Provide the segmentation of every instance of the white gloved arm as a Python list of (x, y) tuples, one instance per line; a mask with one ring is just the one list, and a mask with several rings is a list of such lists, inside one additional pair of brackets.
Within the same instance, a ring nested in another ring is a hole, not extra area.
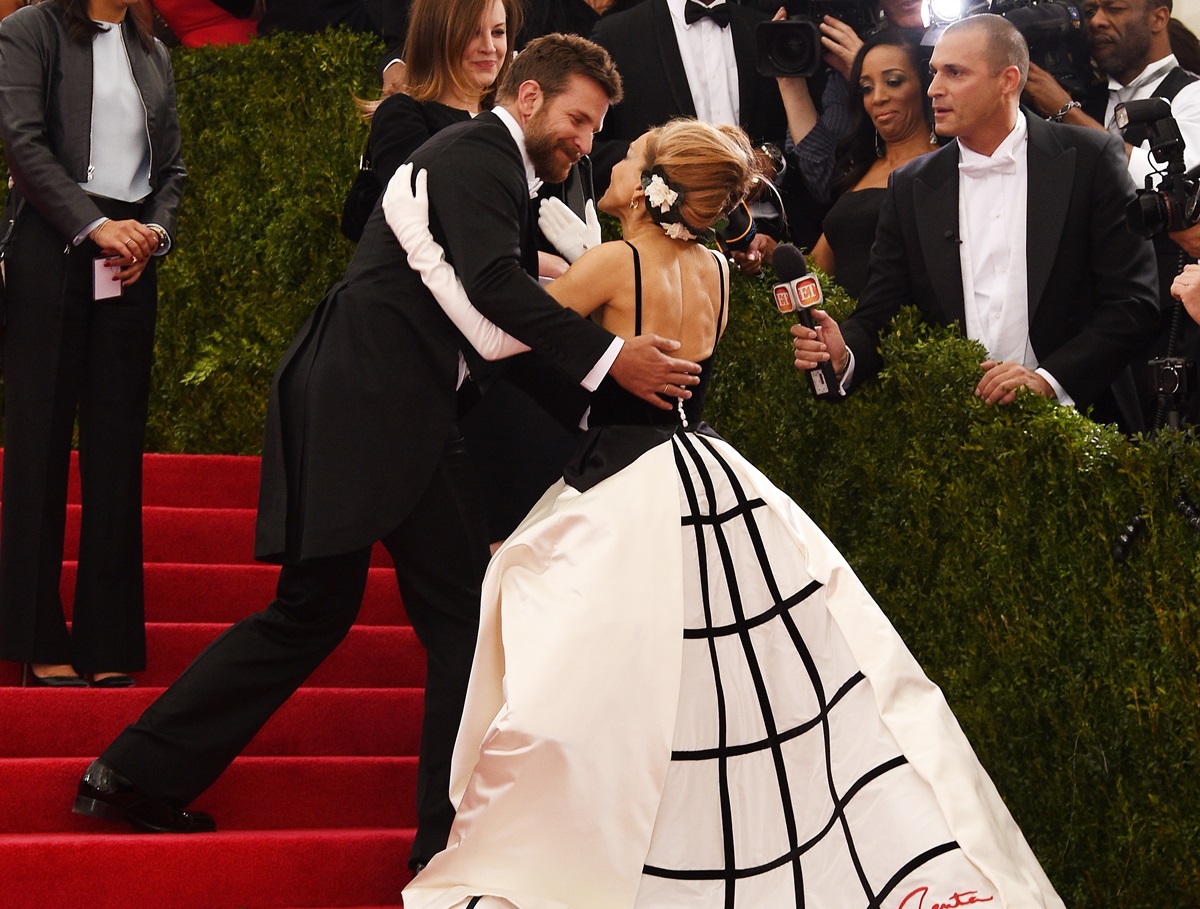
[(399, 168), (388, 184), (382, 201), (385, 219), (405, 251), (409, 265), (420, 274), (423, 282), (445, 313), (484, 359), (497, 360), (527, 351), (529, 347), (502, 330), (473, 307), (453, 267), (445, 259), (443, 250), (429, 231), (428, 219), (427, 171), (417, 172), (415, 192), (412, 187), (412, 163), (406, 163)]
[(542, 233), (568, 263), (573, 263), (587, 251), (602, 242), (601, 229), (593, 202), (589, 200), (585, 207), (586, 220), (582, 220), (560, 199), (550, 197), (542, 200), (539, 211), (538, 225)]

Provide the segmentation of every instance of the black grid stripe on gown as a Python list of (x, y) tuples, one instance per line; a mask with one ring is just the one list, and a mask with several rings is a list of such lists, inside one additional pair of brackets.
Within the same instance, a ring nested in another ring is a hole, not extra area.
[[(861, 906), (877, 908), (912, 871), (957, 848), (953, 839), (915, 840), (903, 859), (891, 859), (890, 874), (867, 867), (859, 841), (875, 832), (854, 824), (856, 798), (874, 803), (891, 775), (913, 773), (893, 741), (890, 755), (875, 755), (849, 779), (834, 770), (849, 742), (845, 736), (847, 721), (838, 711), (861, 710), (866, 698), (874, 712), (872, 690), (857, 667), (845, 660), (834, 675), (819, 648), (828, 645), (828, 619), (824, 603), (825, 587), (804, 575), (795, 590), (786, 586), (795, 575), (769, 547), (760, 524), (773, 518), (762, 499), (749, 497), (738, 476), (709, 439), (689, 432), (674, 435), (675, 459), (687, 507), (680, 520), (695, 542), (702, 612), (689, 613), (684, 649), (692, 648), (690, 664), (707, 663), (711, 678), (707, 710), (715, 713), (709, 743), (680, 749), (678, 735), (671, 762), (696, 766), (699, 777), (716, 782), (720, 827), (720, 862), (689, 867), (646, 864), (643, 874), (652, 878), (720, 882), (727, 908), (738, 902), (738, 888), (751, 888), (755, 877), (789, 874), (797, 906), (806, 906), (806, 876), (815, 865), (828, 866), (831, 850), (845, 867), (844, 883), (861, 887)], [(753, 766), (757, 788), (774, 792), (774, 822), (738, 816), (738, 762)], [(773, 855), (748, 855), (742, 844), (746, 823), (777, 827)], [(745, 723), (733, 730), (735, 713), (757, 712), (758, 734), (747, 737)], [(815, 800), (813, 780), (795, 781), (796, 767), (823, 767)], [(790, 661), (780, 659), (780, 640), (791, 646)], [(784, 691), (804, 689), (803, 706)], [(694, 678), (685, 671), (684, 686), (695, 687)], [(793, 760), (798, 750), (809, 753), (806, 761)]]

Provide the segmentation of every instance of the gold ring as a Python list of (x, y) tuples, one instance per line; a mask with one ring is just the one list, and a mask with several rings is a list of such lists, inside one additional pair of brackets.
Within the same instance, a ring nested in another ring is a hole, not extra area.
[(124, 240), (125, 244), (126, 245), (130, 245), (134, 243), (134, 240), (131, 238)]

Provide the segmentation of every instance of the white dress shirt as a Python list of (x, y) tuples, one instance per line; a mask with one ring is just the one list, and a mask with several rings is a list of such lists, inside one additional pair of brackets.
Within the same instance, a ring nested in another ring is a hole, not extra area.
[[(690, 24), (685, 23), (684, 8), (688, 0), (667, 0), (680, 54), (698, 119), (714, 125), (738, 125), (740, 121), (739, 86), (737, 63), (734, 51), (731, 26), (722, 28), (707, 17)], [(718, 6), (727, 0), (718, 0), (708, 6)]]
[(1040, 368), (1029, 338), (1029, 309), (1027, 267), (1028, 181), (1027, 158), (1027, 125), (1024, 115), (1018, 111), (1016, 125), (990, 156), (980, 155), (959, 143), (959, 234), (966, 335), (984, 345), (990, 358), (998, 362), (1017, 362), (1041, 374), (1052, 386), (1061, 404), (1073, 403), (1060, 384), (1045, 370)]

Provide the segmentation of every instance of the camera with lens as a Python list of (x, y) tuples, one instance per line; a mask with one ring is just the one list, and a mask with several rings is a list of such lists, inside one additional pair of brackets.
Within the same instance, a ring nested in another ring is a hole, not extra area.
[(1148, 364), (1156, 394), (1160, 396), (1186, 396), (1196, 391), (1196, 363), (1191, 358), (1175, 357), (1167, 357), (1153, 360)]
[[(789, 17), (783, 20), (760, 23), (756, 29), (757, 71), (765, 77), (794, 76), (810, 77), (819, 72), (823, 65), (823, 50), (819, 25), (825, 15), (832, 16), (844, 22), (862, 36), (878, 25), (879, 14), (877, 0), (788, 0), (784, 5)], [(776, 9), (781, 4), (776, 0), (769, 4)]]
[(1163, 232), (1182, 230), (1195, 224), (1200, 216), (1200, 167), (1185, 172), (1184, 155), (1184, 142), (1168, 100), (1161, 98), (1150, 98), (1117, 104), (1115, 111), (1116, 122), (1128, 144), (1138, 147), (1150, 139), (1150, 155), (1155, 161), (1166, 165), (1157, 188), (1153, 184), (1153, 175), (1147, 175), (1145, 188), (1139, 190), (1127, 209), (1126, 217), (1129, 228), (1138, 235), (1147, 238)]
[(1046, 70), (1074, 99), (1083, 100), (1093, 79), (1081, 4), (1067, 0), (924, 0), (922, 14), (927, 25), (940, 27), (975, 14), (991, 12), (1008, 20), (1025, 39), (1029, 47), (1031, 62)]

